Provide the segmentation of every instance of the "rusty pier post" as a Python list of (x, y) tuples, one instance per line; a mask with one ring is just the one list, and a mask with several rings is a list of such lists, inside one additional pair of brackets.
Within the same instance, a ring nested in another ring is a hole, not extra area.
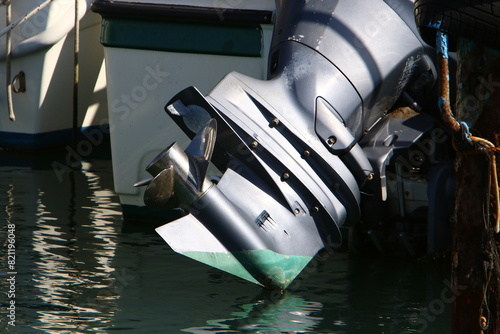
[(499, 208), (498, 197), (498, 177), (500, 163), (496, 163), (500, 141), (500, 52), (467, 39), (460, 39), (457, 54), (458, 59), (456, 119), (461, 128), (456, 140), (457, 156), (456, 161), (457, 183), (453, 243), (451, 255), (452, 267), (451, 276), (452, 288), (456, 293), (451, 309), (453, 334), (500, 333), (500, 235), (498, 231)]

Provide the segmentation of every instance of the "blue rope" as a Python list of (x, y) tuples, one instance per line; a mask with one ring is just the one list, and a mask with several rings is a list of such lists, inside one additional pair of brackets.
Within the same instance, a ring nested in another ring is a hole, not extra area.
[(444, 58), (448, 58), (449, 57), (448, 52), (448, 34), (442, 30), (438, 30), (436, 36), (436, 41), (437, 49), (438, 53), (441, 53)]

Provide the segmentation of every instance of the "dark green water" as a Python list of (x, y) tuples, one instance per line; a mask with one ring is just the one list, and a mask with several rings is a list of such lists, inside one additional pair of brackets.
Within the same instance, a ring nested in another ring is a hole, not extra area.
[[(430, 266), (411, 259), (346, 253), (323, 254), (315, 259), (287, 292), (269, 291), (175, 254), (151, 229), (124, 228), (118, 196), (114, 193), (109, 152), (105, 149), (96, 149), (79, 170), (56, 173), (53, 168), (54, 160), (65, 165), (66, 153), (37, 156), (0, 152), (0, 249), (0, 332), (19, 333), (329, 333), (450, 333), (449, 303), (453, 296), (447, 283), (448, 272), (436, 265)], [(15, 263), (13, 269), (8, 267), (8, 246), (12, 238), (15, 243)], [(9, 226), (14, 228), (9, 236)]]

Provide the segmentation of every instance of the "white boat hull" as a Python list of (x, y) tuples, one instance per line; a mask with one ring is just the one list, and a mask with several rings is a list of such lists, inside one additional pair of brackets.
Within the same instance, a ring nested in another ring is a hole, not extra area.
[[(262, 24), (259, 55), (245, 56), (214, 54), (191, 50), (187, 52), (156, 50), (150, 46), (142, 47), (138, 46), (120, 47), (108, 41), (103, 42), (106, 62), (107, 92), (108, 96), (113, 172), (116, 193), (119, 194), (125, 217), (132, 219), (155, 214), (144, 207), (143, 190), (132, 185), (137, 181), (148, 177), (143, 167), (158, 154), (168, 143), (177, 140), (182, 147), (187, 146), (188, 140), (178, 126), (163, 112), (166, 102), (179, 91), (189, 86), (195, 86), (203, 93), (208, 93), (211, 88), (227, 74), (233, 70), (257, 78), (265, 78), (267, 71), (267, 60), (272, 32), (272, 24)], [(274, 0), (264, 1), (239, 1), (241, 9), (273, 10)], [(148, 1), (161, 5), (182, 3), (186, 6), (190, 2), (166, 1)], [(211, 7), (215, 5), (214, 1), (192, 1), (197, 4)], [(114, 23), (103, 21), (103, 29)], [(188, 48), (198, 48), (194, 41)], [(136, 23), (140, 26), (143, 22), (138, 19)], [(189, 19), (181, 24), (189, 25)], [(180, 136), (185, 138), (179, 142)], [(226, 9), (221, 8), (221, 14)]]
[[(11, 74), (12, 78), (22, 72), (25, 76), (25, 92), (12, 93), (12, 110), (15, 116), (15, 121), (9, 120), (6, 81), (0, 82), (0, 144), (2, 148), (34, 150), (55, 147), (63, 147), (71, 142), (73, 121), (74, 43), (74, 1), (54, 0), (50, 5), (13, 29), (11, 33), (13, 48), (11, 63)], [(80, 18), (79, 63), (78, 104), (78, 128), (98, 127), (103, 133), (107, 133), (107, 116), (106, 87), (103, 49), (99, 42), (100, 17), (90, 11), (90, 1), (80, 1), (79, 6)], [(12, 16), (13, 21), (25, 14), (38, 5), (39, 1), (23, 1), (22, 6), (13, 1)], [(0, 58), (0, 77), (6, 78), (7, 65), (4, 53)], [(19, 89), (20, 82), (14, 82), (14, 87)], [(6, 36), (2, 40), (4, 50)]]

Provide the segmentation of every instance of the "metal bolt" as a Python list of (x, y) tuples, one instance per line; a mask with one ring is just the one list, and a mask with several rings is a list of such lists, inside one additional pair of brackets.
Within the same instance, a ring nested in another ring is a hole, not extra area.
[(313, 206), (310, 211), (314, 213), (319, 212), (319, 207), (317, 206)]
[(286, 172), (284, 173), (283, 173), (281, 178), (282, 178), (283, 181), (288, 179), (290, 178), (290, 174)]
[(255, 148), (259, 146), (257, 145), (259, 145), (257, 141), (253, 141), (250, 145), (250, 147), (254, 149)]
[(300, 213), (300, 209), (296, 208), (294, 211), (294, 212), (296, 215)]
[(375, 176), (373, 172), (371, 172), (368, 176), (368, 180), (370, 181), (374, 179), (374, 175)]
[(303, 152), (303, 158), (311, 156), (310, 155), (310, 151), (306, 150)]
[(272, 128), (278, 125), (280, 121), (279, 120), (278, 118), (274, 118), (270, 123), (269, 126)]
[(332, 136), (327, 139), (327, 144), (331, 146), (335, 144), (337, 142), (337, 138), (334, 136)]

